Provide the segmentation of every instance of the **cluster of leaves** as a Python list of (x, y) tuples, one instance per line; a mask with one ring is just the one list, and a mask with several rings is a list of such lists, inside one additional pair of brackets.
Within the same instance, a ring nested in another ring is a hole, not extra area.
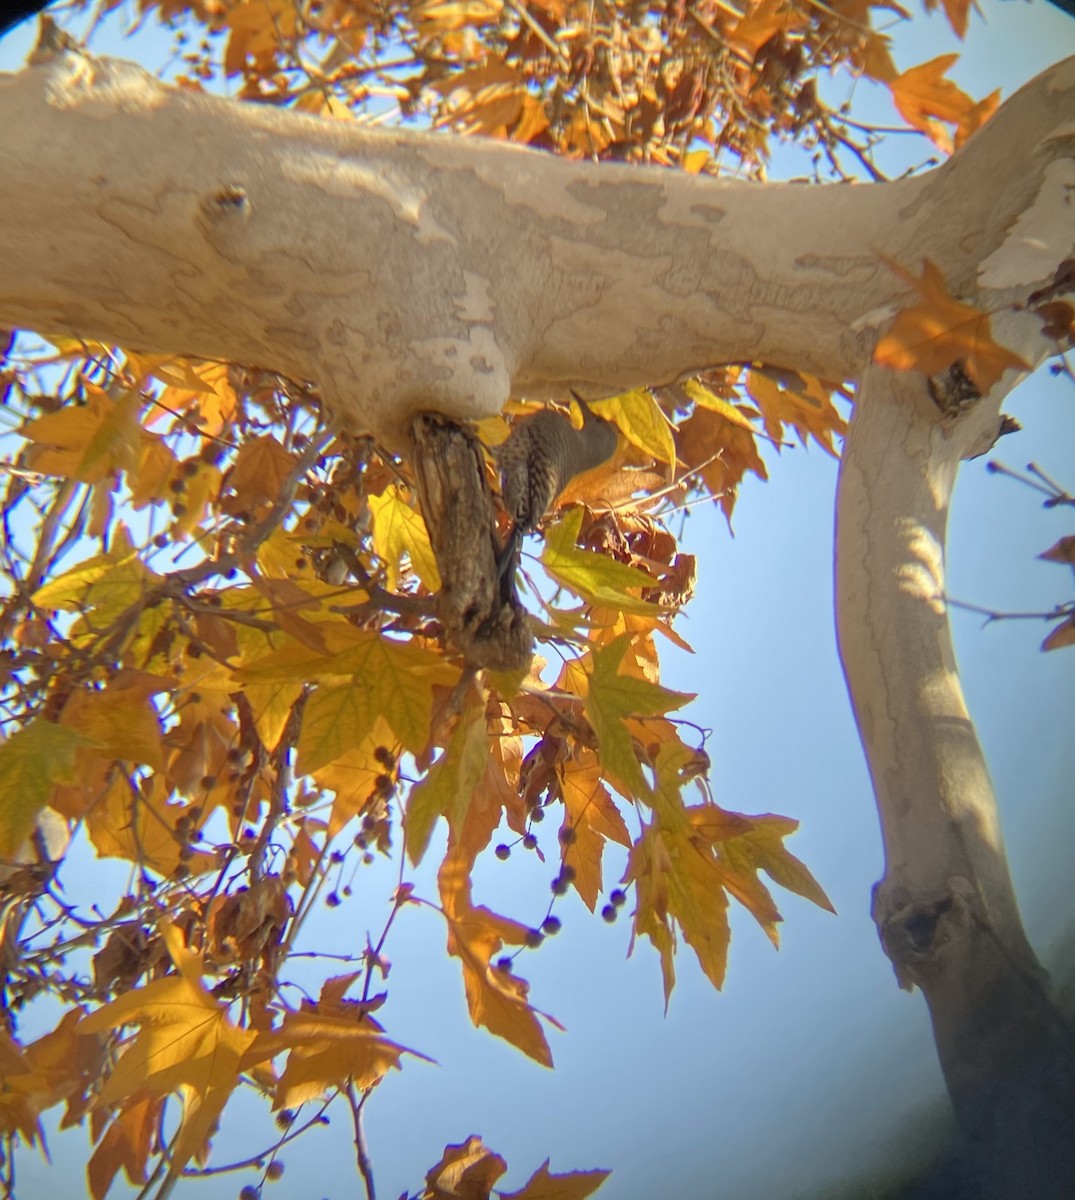
[[(911, 15), (894, 0), (838, 0), (826, 5), (767, 0), (735, 5), (716, 0), (610, 0), (596, 5), (586, 0), (209, 0), (140, 0), (140, 7), (176, 29), (182, 83), (195, 88), (235, 80), (246, 98), (337, 116), (393, 117), (509, 140), (573, 157), (676, 165), (693, 172), (731, 172), (763, 179), (774, 137), (812, 149), (815, 161), (842, 178), (851, 176), (843, 159), (879, 178), (871, 153), (880, 133), (825, 101), (823, 78), (838, 67), (885, 87), (910, 128), (924, 134), (946, 153), (961, 143), (995, 111), (999, 92), (977, 103), (945, 77), (957, 55), (946, 55), (901, 72), (892, 60), (888, 35), (873, 27), (875, 12), (887, 20)], [(967, 30), (971, 0), (943, 0), (948, 21), (961, 38)], [(116, 8), (117, 0), (98, 0), (99, 15)]]
[[(57, 338), (46, 346), (14, 338), (4, 359), (4, 410), (15, 440), (2, 505), (9, 594), (0, 613), (0, 699), (7, 736), (0, 748), (0, 853), (3, 857), (6, 1088), (0, 1095), (0, 1128), (34, 1142), (43, 1110), (64, 1103), (66, 1124), (89, 1120), (96, 1147), (88, 1165), (92, 1195), (102, 1197), (120, 1168), (137, 1182), (198, 1172), (220, 1112), (236, 1086), (253, 1087), (289, 1118), (280, 1145), (319, 1119), (325, 1102), (340, 1095), (356, 1110), (404, 1052), (372, 1014), (387, 1002), (385, 941), (400, 909), (421, 903), (443, 914), (449, 953), (460, 960), (471, 1019), (549, 1066), (552, 1054), (515, 959), (560, 926), (552, 911), (528, 924), (474, 903), (471, 869), (499, 834), (540, 854), (538, 822), (559, 812), (553, 900), (572, 890), (609, 920), (633, 897), (632, 934), (657, 946), (668, 993), (680, 936), (718, 987), (725, 972), (729, 897), (745, 905), (775, 942), (779, 913), (758, 872), (824, 905), (826, 897), (782, 843), (795, 821), (726, 812), (707, 795), (702, 737), (670, 716), (691, 698), (659, 686), (658, 637), (683, 645), (670, 620), (693, 586), (693, 563), (657, 517), (658, 507), (717, 488), (728, 513), (744, 471), (764, 471), (753, 438), (790, 428), (831, 448), (842, 423), (820, 383), (753, 370), (742, 381), (756, 406), (697, 381), (663, 395), (633, 391), (597, 406), (623, 433), (617, 457), (560, 497), (567, 514), (547, 529), (541, 564), (558, 590), (534, 628), (566, 658), (555, 680), (543, 680), (541, 659), (526, 680), (472, 671), (443, 644), (435, 614), (436, 570), (406, 459), (323, 425), (315, 397), (278, 379), (223, 365), (147, 356)], [(308, 915), (320, 901), (336, 907), (377, 854), (396, 861), (399, 881), (381, 929), (355, 948), (356, 973), (324, 978), (320, 998), (287, 1003), (292, 958)], [(114, 897), (80, 897), (68, 840), (134, 868)], [(419, 896), (406, 880), (443, 816), (450, 831), (434, 897)], [(25, 1046), (18, 1038), (19, 1012), (42, 994), (61, 1000), (66, 1010), (53, 1032)], [(602, 904), (606, 843), (627, 852), (625, 876)], [(171, 1136), (162, 1111), (177, 1092), (183, 1105)], [(511, 415), (485, 423), (490, 443), (506, 435)], [(599, 512), (586, 506), (605, 496), (628, 498)]]

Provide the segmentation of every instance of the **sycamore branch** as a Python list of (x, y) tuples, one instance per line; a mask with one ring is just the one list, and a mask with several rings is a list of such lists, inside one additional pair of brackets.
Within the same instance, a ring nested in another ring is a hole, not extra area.
[(871, 355), (875, 325), (890, 316), (904, 289), (878, 256), (913, 264), (928, 255), (957, 295), (992, 308), (1048, 279), (1058, 261), (1053, 244), (1042, 245), (1039, 216), (1062, 208), (1071, 179), (1061, 137), (1075, 115), (1075, 58), (1029, 83), (950, 163), (912, 180), (851, 186), (719, 182), (675, 172), (573, 162), (479, 139), (373, 130), (164, 86), (137, 66), (67, 50), (38, 53), (36, 65), (0, 79), (0, 324), (97, 338), (135, 348), (250, 363), (318, 384), (326, 400), (358, 427), (395, 435), (419, 408), (465, 418), (497, 411), (509, 395), (574, 386), (591, 393), (670, 381), (694, 369), (736, 361), (765, 361), (837, 380), (858, 377)]

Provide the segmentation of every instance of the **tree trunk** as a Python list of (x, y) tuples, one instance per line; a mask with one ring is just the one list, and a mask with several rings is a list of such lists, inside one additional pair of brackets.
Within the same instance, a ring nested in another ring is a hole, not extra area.
[(873, 917), (902, 987), (921, 987), (930, 1009), (938, 1054), (975, 1179), (973, 1195), (1004, 1200), (1068, 1200), (1075, 1195), (1075, 1070), (1073, 1035), (1050, 1000), (1046, 976), (1025, 937), (1009, 875), (992, 784), (960, 686), (944, 600), (944, 546), (949, 503), (960, 459), (987, 442), (996, 426), (995, 397), (956, 419), (940, 416), (920, 376), (872, 368), (865, 377), (845, 448), (838, 491), (836, 577), (837, 625), (841, 657), (881, 816), (886, 872), (874, 890)]

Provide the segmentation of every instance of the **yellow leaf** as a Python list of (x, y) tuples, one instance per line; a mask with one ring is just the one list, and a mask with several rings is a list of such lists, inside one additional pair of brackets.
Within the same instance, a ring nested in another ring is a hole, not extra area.
[(659, 607), (629, 593), (627, 589), (653, 588), (654, 580), (648, 574), (601, 554), (579, 548), (577, 544), (583, 514), (580, 508), (568, 512), (563, 519), (546, 530), (544, 547), (541, 560), (549, 573), (555, 580), (585, 600), (594, 603), (606, 604), (622, 612), (631, 612), (656, 618), (663, 614)]
[(77, 747), (89, 744), (87, 739), (74, 730), (38, 717), (0, 744), (0, 833), (0, 856), (13, 856), (32, 831), (37, 814), (47, 804), (53, 783), (73, 782)]
[(239, 1084), (240, 1062), (256, 1036), (229, 1021), (226, 1007), (214, 999), (201, 983), (202, 966), (200, 958), (184, 946), (181, 934), (171, 924), (162, 924), (161, 931), (178, 973), (136, 988), (81, 1020), (78, 1032), (97, 1035), (129, 1025), (139, 1025), (139, 1031), (127, 1044), (96, 1098), (97, 1106), (109, 1106), (135, 1094), (160, 1097), (179, 1090), (183, 1098), (183, 1117), (171, 1150), (171, 1168), (176, 1173), (204, 1147), (232, 1091)]
[[(543, 1065), (552, 1067), (552, 1057), (535, 1010), (527, 1003), (528, 984), (512, 973), (493, 966), (492, 957), (505, 944), (524, 945), (531, 933), (527, 927), (471, 903), (468, 854), (462, 847), (451, 847), (437, 876), (443, 912), (449, 928), (448, 953), (461, 959), (469, 1012), (473, 1023), (508, 1041)], [(558, 1028), (559, 1024), (545, 1014), (540, 1014)]]
[(31, 421), (20, 430), (22, 436), (35, 443), (28, 455), (28, 464), (33, 470), (92, 483), (106, 479), (118, 471), (133, 470), (140, 460), (143, 431), (138, 419), (143, 399), (137, 392), (126, 392), (118, 403), (97, 386), (86, 384), (86, 404), (70, 405)]
[(378, 715), (362, 688), (351, 683), (338, 686), (321, 685), (309, 696), (303, 711), (302, 724), (297, 746), (298, 754), (297, 771), (307, 775), (338, 758), (365, 738)]
[(777, 884), (807, 899), (830, 912), (836, 913), (834, 907), (807, 867), (784, 847), (783, 839), (798, 829), (798, 822), (789, 818), (771, 814), (747, 817), (751, 828), (722, 841), (722, 853), (730, 864), (742, 871), (764, 870)]
[(900, 311), (875, 348), (873, 360), (898, 370), (917, 370), (928, 376), (942, 372), (960, 361), (979, 391), (985, 395), (1007, 369), (1029, 369), (1024, 360), (993, 340), (988, 314), (953, 298), (938, 267), (929, 260), (924, 260), (921, 279), (896, 263), (886, 259), (887, 265), (905, 282), (916, 290), (920, 298), (917, 304)]
[(407, 503), (402, 489), (393, 483), (380, 495), (371, 495), (369, 499), (374, 551), (386, 564), (390, 588), (397, 591), (399, 584), (399, 565), (404, 554), (408, 555), (413, 569), (429, 590), (434, 592), (440, 589), (441, 583), (425, 524), (420, 514)]
[(133, 508), (140, 509), (151, 503), (169, 498), (169, 483), (175, 476), (178, 466), (178, 461), (166, 442), (160, 437), (146, 433), (143, 439), (139, 462), (130, 474), (129, 481)]
[(639, 388), (608, 399), (596, 402), (591, 406), (595, 412), (613, 422), (631, 442), (660, 461), (674, 465), (676, 460), (675, 441), (667, 419), (649, 389)]
[(442, 815), (448, 815), (450, 828), (458, 834), (470, 800), (485, 771), (490, 751), (484, 709), (475, 706), (461, 713), (446, 749), (419, 783), (411, 789), (404, 821), (408, 854), (414, 864), (418, 863), (424, 854), (436, 819)]
[(342, 994), (356, 975), (326, 981), (318, 1002), (304, 1001), (299, 1011), (287, 1011), (278, 1029), (259, 1032), (243, 1059), (242, 1070), (283, 1053), (288, 1055), (285, 1067), (276, 1085), (273, 1109), (294, 1108), (350, 1081), (360, 1092), (372, 1087), (392, 1068), (399, 1068), (401, 1055), (406, 1052), (431, 1062), (426, 1056), (410, 1051), (386, 1038), (382, 1027), (368, 1013), (361, 1003), (344, 999)]
[(606, 838), (624, 846), (630, 846), (630, 836), (622, 816), (602, 782), (600, 765), (593, 751), (581, 749), (574, 756), (564, 762), (560, 781), (565, 810), (564, 828), (571, 830), (570, 839), (564, 842), (563, 863), (574, 870), (572, 883), (591, 912), (595, 909), (597, 898), (602, 889), (601, 861)]
[(63, 725), (80, 733), (103, 754), (121, 760), (146, 764), (157, 770), (165, 768), (160, 718), (151, 697), (174, 686), (175, 681), (133, 671), (122, 671), (102, 690), (81, 689), (73, 693), (64, 708), (61, 718)]
[(472, 1135), (465, 1143), (446, 1146), (442, 1160), (426, 1174), (426, 1187), (418, 1200), (488, 1200), (497, 1181), (507, 1169), (505, 1159), (488, 1150), (477, 1136)]
[(550, 1160), (546, 1160), (519, 1191), (511, 1193), (500, 1193), (501, 1200), (584, 1200), (595, 1192), (612, 1173), (606, 1170), (595, 1170), (553, 1174), (548, 1171)]
[[(176, 358), (156, 365), (152, 369), (152, 374), (167, 385), (161, 398), (162, 404), (174, 411), (184, 411), (193, 408), (198, 420), (198, 428), (204, 435), (215, 436), (230, 422), (238, 403), (238, 398), (228, 376), (228, 366), (223, 363)], [(265, 11), (263, 6), (261, 11), (263, 20)]]
[(280, 648), (246, 663), (233, 674), (240, 684), (278, 680), (301, 682), (325, 679), (338, 681), (341, 676), (355, 675), (355, 686), (365, 690), (372, 711), (380, 711), (402, 744), (414, 753), (424, 750), (429, 738), (434, 684), (455, 684), (460, 668), (446, 662), (439, 655), (409, 643), (395, 641), (380, 634), (357, 630), (348, 625), (326, 622), (320, 626), (329, 649), (327, 654), (292, 640)]
[(598, 737), (600, 759), (605, 772), (629, 798), (643, 798), (652, 793), (645, 779), (628, 730), (624, 722), (628, 718), (660, 714), (680, 707), (693, 699), (692, 695), (670, 691), (643, 679), (618, 673), (629, 643), (629, 637), (623, 636), (607, 646), (594, 652), (584, 704), (586, 714)]
[(176, 823), (187, 810), (184, 805), (166, 803), (168, 790), (163, 775), (154, 775), (145, 790), (134, 793), (126, 773), (115, 773), (103, 797), (90, 808), (86, 816), (87, 833), (98, 855), (126, 860), (165, 877), (173, 874), (181, 862), (193, 874), (199, 874), (212, 868), (217, 860), (209, 854), (197, 853), (188, 859), (179, 859), (183, 841), (177, 834)]

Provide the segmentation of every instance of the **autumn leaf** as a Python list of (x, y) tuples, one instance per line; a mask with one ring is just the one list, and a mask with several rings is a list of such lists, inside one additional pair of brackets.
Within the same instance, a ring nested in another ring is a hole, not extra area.
[(167, 385), (161, 396), (161, 413), (193, 409), (199, 418), (198, 426), (203, 435), (216, 436), (230, 422), (238, 405), (238, 397), (229, 378), (228, 364), (209, 361), (195, 361), (183, 358), (146, 361), (147, 372)]
[(1045, 652), (1069, 646), (1075, 645), (1075, 613), (1071, 613), (1059, 623), (1047, 636), (1043, 641), (1041, 648)]
[(176, 680), (130, 670), (120, 670), (104, 689), (81, 689), (73, 693), (63, 709), (61, 720), (63, 725), (78, 732), (101, 753), (115, 759), (145, 764), (159, 771), (164, 769), (164, 752), (160, 717), (151, 697), (174, 687)]
[(594, 752), (582, 749), (563, 764), (560, 788), (565, 808), (564, 830), (571, 833), (564, 836), (563, 863), (572, 870), (572, 884), (592, 913), (595, 909), (598, 896), (602, 889), (602, 857), (606, 839), (627, 847), (632, 843), (623, 817), (602, 781), (601, 767)]
[(628, 718), (654, 715), (681, 707), (694, 697), (689, 694), (673, 692), (643, 679), (620, 673), (619, 669), (630, 642), (629, 636), (622, 636), (608, 646), (594, 652), (584, 706), (586, 714), (598, 737), (600, 760), (607, 775), (630, 797), (643, 797), (650, 794), (650, 788), (645, 779), (627, 727), (624, 723)]
[[(959, 58), (955, 53), (941, 56), (906, 71), (888, 82), (896, 107), (908, 124), (922, 132), (947, 155), (963, 144), (992, 114), (999, 104), (1000, 92), (996, 91), (977, 103), (959, 89), (957, 85), (943, 77)], [(944, 125), (956, 126), (955, 140)]]
[(610, 1171), (600, 1169), (556, 1174), (549, 1172), (549, 1160), (547, 1159), (520, 1191), (509, 1193), (501, 1192), (501, 1200), (583, 1200), (594, 1193), (610, 1175)]
[[(970, 9), (975, 0), (942, 0), (943, 6), (946, 16), (953, 31), (961, 40), (965, 37), (968, 25)], [(925, 0), (925, 7), (928, 12), (934, 11), (938, 6), (938, 0)]]
[(12, 857), (32, 831), (37, 814), (48, 802), (54, 783), (74, 782), (77, 748), (93, 744), (76, 730), (38, 717), (0, 743), (0, 794), (4, 799), (0, 807), (0, 856)]
[(242, 446), (231, 468), (222, 479), (222, 487), (234, 493), (224, 505), (226, 511), (235, 512), (250, 511), (263, 502), (275, 502), (283, 493), (283, 489), (295, 468), (296, 460), (276, 439), (270, 436), (249, 438)]
[[(353, 687), (363, 693), (371, 711), (380, 713), (406, 749), (420, 754), (429, 740), (434, 684), (454, 684), (460, 670), (432, 651), (342, 623), (326, 622), (321, 626), (327, 649), (323, 652), (292, 639), (266, 654), (252, 657), (234, 671), (234, 679), (241, 685), (281, 680), (304, 683), (320, 679), (339, 684), (340, 677), (353, 676)], [(328, 761), (315, 752), (312, 760)]]
[(617, 427), (633, 444), (660, 461), (674, 466), (676, 459), (675, 442), (669, 422), (649, 390), (641, 388), (590, 405), (594, 412), (613, 422)]
[(388, 573), (389, 587), (393, 590), (398, 590), (400, 562), (404, 554), (408, 556), (414, 571), (429, 590), (434, 593), (440, 589), (441, 583), (425, 524), (420, 514), (406, 500), (401, 488), (393, 483), (380, 495), (370, 495), (368, 500), (372, 525), (374, 551), (384, 561)]
[(107, 783), (103, 796), (96, 798), (86, 815), (87, 834), (99, 856), (124, 859), (166, 877), (173, 874), (181, 863), (189, 874), (199, 874), (215, 866), (215, 858), (203, 852), (181, 857), (185, 842), (177, 833), (177, 823), (187, 810), (184, 805), (166, 803), (168, 786), (163, 775), (155, 773), (138, 792), (134, 791), (127, 773), (117, 771)]
[(143, 1185), (146, 1181), (146, 1166), (158, 1125), (162, 1103), (160, 1099), (136, 1094), (108, 1125), (87, 1164), (87, 1177), (94, 1200), (103, 1200), (121, 1167), (129, 1182), (136, 1185)]
[(846, 431), (846, 423), (832, 404), (831, 390), (814, 377), (795, 373), (753, 369), (747, 373), (746, 390), (761, 412), (767, 434), (779, 446), (783, 440), (784, 425), (792, 425), (804, 447), (811, 437), (832, 457), (838, 457), (834, 444), (834, 436), (843, 436)]
[(581, 507), (569, 511), (562, 521), (547, 529), (541, 561), (551, 576), (559, 583), (589, 602), (606, 604), (625, 612), (634, 612), (649, 616), (659, 615), (660, 609), (632, 594), (627, 590), (653, 587), (653, 578), (644, 572), (601, 554), (579, 548), (577, 544), (583, 515)]
[[(552, 1067), (551, 1052), (534, 1009), (527, 1003), (528, 985), (523, 979), (492, 964), (491, 959), (504, 944), (525, 945), (532, 931), (519, 923), (472, 904), (469, 873), (470, 859), (465, 848), (451, 845), (437, 876), (443, 913), (448, 925), (448, 953), (461, 959), (468, 1009), (473, 1023), (506, 1040), (543, 1065)], [(560, 1024), (546, 1014), (540, 1014), (558, 1029)]]
[(789, 852), (783, 844), (783, 839), (797, 830), (799, 822), (793, 819), (772, 814), (748, 817), (749, 829), (721, 840), (721, 854), (727, 863), (742, 872), (765, 871), (776, 884), (797, 894), (830, 912), (835, 913), (833, 905), (804, 863)]
[(1007, 369), (1028, 370), (1025, 361), (993, 340), (988, 313), (952, 298), (938, 266), (924, 259), (921, 279), (892, 260), (885, 259), (887, 266), (919, 294), (919, 303), (900, 311), (875, 348), (874, 361), (898, 370), (917, 370), (928, 376), (945, 371), (954, 363), (961, 362), (980, 393), (986, 394)]
[(425, 853), (436, 818), (447, 814), (450, 827), (456, 831), (460, 828), (472, 796), (485, 771), (489, 753), (489, 741), (483, 709), (475, 707), (461, 713), (448, 744), (441, 756), (430, 768), (423, 779), (411, 789), (403, 824), (407, 840), (407, 851), (412, 863), (417, 864)]
[(182, 1119), (171, 1149), (172, 1171), (177, 1174), (194, 1155), (202, 1151), (230, 1095), (239, 1083), (240, 1065), (256, 1034), (236, 1027), (228, 1018), (226, 1009), (202, 985), (202, 960), (184, 945), (181, 933), (171, 924), (162, 923), (161, 933), (178, 972), (132, 990), (82, 1019), (78, 1031), (83, 1034), (103, 1034), (134, 1024), (139, 1031), (125, 1043), (115, 1067), (105, 1079), (95, 1102), (100, 1107), (112, 1105), (134, 1095), (160, 1098), (178, 1090), (183, 1098)]
[(287, 1010), (278, 1028), (259, 1032), (240, 1062), (242, 1071), (286, 1052), (288, 1058), (276, 1086), (273, 1110), (297, 1107), (351, 1081), (361, 1092), (375, 1085), (391, 1068), (399, 1069), (402, 1053), (409, 1053), (431, 1063), (427, 1057), (388, 1040), (381, 1025), (368, 1014), (368, 1005), (344, 999), (344, 993), (357, 974), (327, 979), (317, 1001), (304, 1000), (299, 1010)]
[(421, 1194), (420, 1200), (488, 1200), (497, 1181), (508, 1168), (504, 1159), (487, 1149), (479, 1137), (472, 1135), (464, 1143), (446, 1146), (441, 1161), (426, 1174), (426, 1187)]
[(140, 462), (143, 431), (138, 420), (143, 398), (135, 391), (124, 392), (118, 402), (97, 386), (86, 383), (84, 404), (71, 405), (33, 420), (21, 428), (20, 434), (35, 444), (28, 454), (28, 464), (33, 470), (90, 483), (106, 479), (119, 471), (133, 470)]

